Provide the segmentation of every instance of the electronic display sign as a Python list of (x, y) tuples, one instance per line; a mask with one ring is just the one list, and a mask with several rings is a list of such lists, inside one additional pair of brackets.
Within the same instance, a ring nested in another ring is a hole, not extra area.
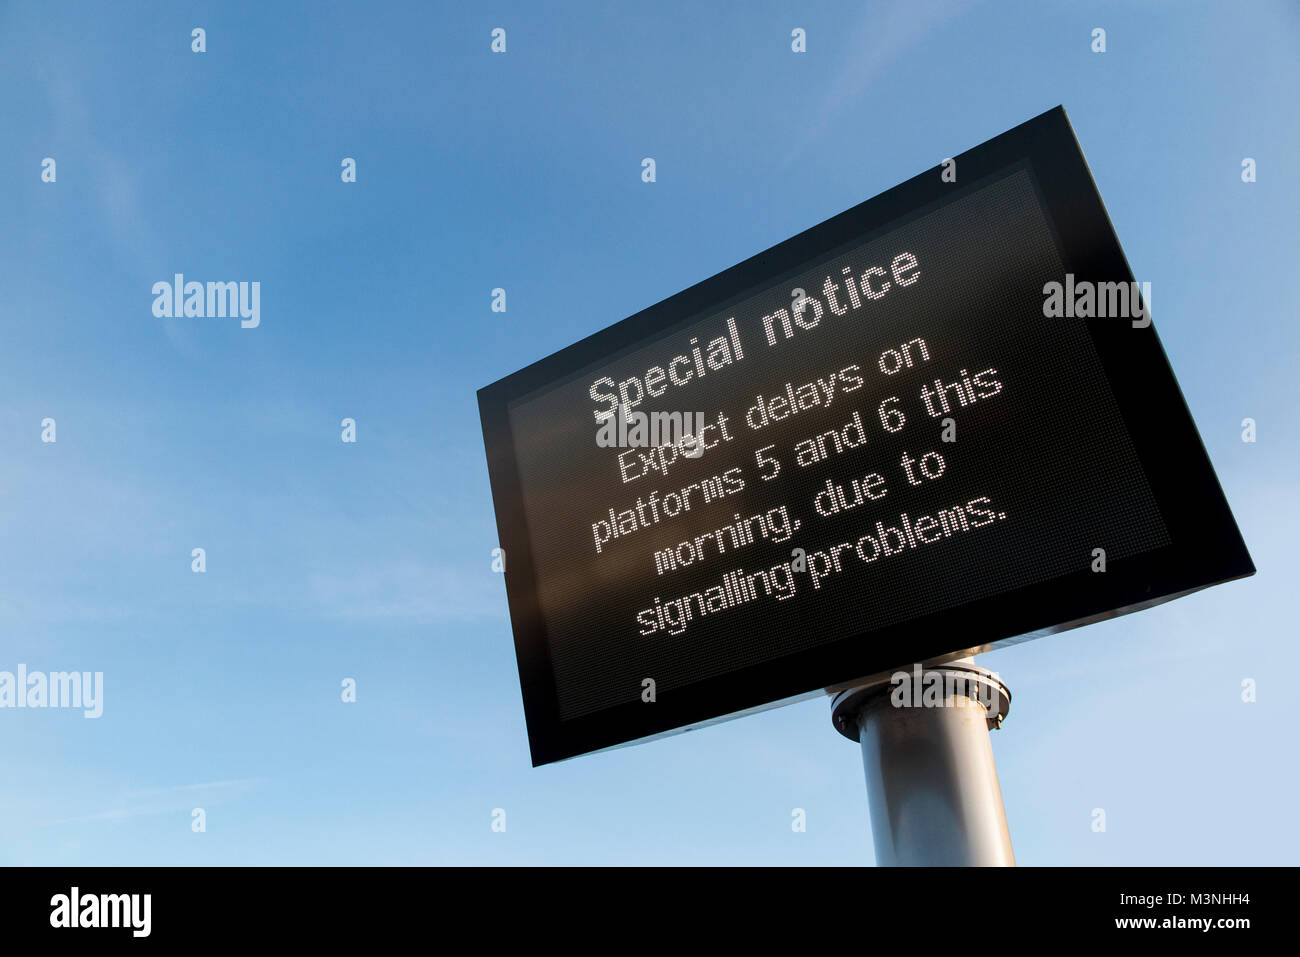
[(1255, 571), (1151, 323), (1149, 289), (1134, 281), (1064, 111), (1060, 107), (480, 391), (479, 400), (534, 766), (813, 695), (894, 668), (971, 653), (1131, 611)]

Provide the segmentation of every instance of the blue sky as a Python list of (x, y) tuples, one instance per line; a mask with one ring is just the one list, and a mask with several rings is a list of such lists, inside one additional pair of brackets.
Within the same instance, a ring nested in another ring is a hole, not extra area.
[[(477, 4), (469, 12), (431, 3), (4, 4), (0, 18), (0, 440), (0, 669), (103, 671), (104, 716), (54, 710), (0, 710), (0, 864), (859, 864), (873, 861), (859, 753), (831, 729), (826, 701), (813, 701), (670, 739), (535, 770), (530, 767), (502, 579), (489, 568), (496, 535), (474, 391), (1059, 103), (1066, 105), (1137, 279), (1153, 283), (1153, 316), (1260, 574), (1120, 620), (980, 656), (1012, 686), (1012, 715), (993, 739), (1015, 850), (1021, 864), (1242, 864), (1297, 862), (1291, 661), (1299, 451), (1294, 418), (1300, 240), (1300, 8), (1293, 3), (900, 3)], [(261, 325), (153, 318), (151, 285), (174, 275), (261, 282)], [(358, 702), (340, 703), (342, 678), (358, 680)], [(490, 30), (507, 29), (507, 53), (490, 53)], [(341, 158), (357, 159), (357, 183), (340, 182)], [(790, 52), (792, 28), (807, 30), (808, 53)], [(340, 442), (341, 418), (356, 419), (358, 442)], [(1090, 52), (1092, 28), (1107, 29), (1107, 53)], [(207, 53), (190, 52), (192, 28), (207, 30)], [(640, 182), (644, 156), (656, 158), (658, 182)], [(190, 572), (193, 547), (206, 548), (207, 573)], [(496, 286), (508, 289), (508, 312), (489, 310)], [(191, 832), (191, 808), (207, 810), (207, 832)], [(43, 418), (57, 420), (57, 443), (40, 442)], [(1257, 159), (1258, 182), (1240, 181), (1245, 156)], [(1245, 416), (1258, 421), (1258, 442), (1240, 441)], [(1240, 701), (1242, 679), (1258, 681), (1258, 701)], [(41, 182), (42, 158), (57, 160), (57, 182)], [(807, 811), (807, 833), (791, 832), (794, 807)], [(496, 807), (507, 810), (506, 833), (489, 828)], [(1107, 810), (1107, 832), (1090, 829), (1096, 807)]]

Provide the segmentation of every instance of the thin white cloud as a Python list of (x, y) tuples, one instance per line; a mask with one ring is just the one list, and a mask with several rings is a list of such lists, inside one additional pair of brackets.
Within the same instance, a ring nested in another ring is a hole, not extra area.
[(88, 814), (45, 822), (45, 826), (103, 822), (119, 823), (137, 817), (168, 813), (189, 813), (197, 799), (206, 804), (216, 804), (254, 788), (261, 780), (255, 779), (235, 779), (137, 790), (124, 793), (117, 806)]
[(330, 617), (357, 619), (405, 619), (423, 623), (462, 622), (504, 617), (505, 595), (501, 576), (491, 573), (489, 552), (485, 549), (479, 562), (458, 565), (399, 562), (361, 568), (349, 574), (321, 573), (312, 576), (311, 586), (320, 610)]
[(914, 0), (896, 0), (883, 4), (873, 3), (866, 5), (866, 14), (853, 30), (849, 46), (853, 52), (829, 88), (812, 121), (803, 131), (805, 135), (788, 138), (793, 147), (786, 164), (793, 163), (811, 143), (816, 142), (838, 116), (857, 101), (880, 74), (941, 26), (962, 16), (975, 5), (976, 0), (947, 0), (941, 3), (919, 3)]

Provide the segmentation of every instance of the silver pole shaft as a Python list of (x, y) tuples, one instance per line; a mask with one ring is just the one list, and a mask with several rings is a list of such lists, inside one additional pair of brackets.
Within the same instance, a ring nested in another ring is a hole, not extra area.
[[(833, 708), (834, 722), (841, 732), (859, 741), (863, 760), (877, 864), (888, 866), (1014, 866), (1015, 862), (988, 729), (999, 726), (1009, 707), (1010, 695), (998, 677), (965, 659), (936, 666), (918, 667), (906, 672), (912, 679), (912, 703), (895, 691), (900, 684), (889, 677), (837, 694)], [(924, 693), (926, 682), (939, 674), (940, 693)]]

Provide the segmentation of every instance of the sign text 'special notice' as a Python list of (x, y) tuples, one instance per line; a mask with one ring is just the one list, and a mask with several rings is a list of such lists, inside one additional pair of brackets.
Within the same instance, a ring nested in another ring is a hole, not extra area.
[(870, 674), (1089, 622), (1254, 571), (1149, 320), (1044, 309), (1049, 289), (1133, 282), (1064, 114), (1059, 108), (956, 158), (959, 182), (931, 171), (479, 392), (533, 759), (538, 764), (676, 730), (824, 690)]

